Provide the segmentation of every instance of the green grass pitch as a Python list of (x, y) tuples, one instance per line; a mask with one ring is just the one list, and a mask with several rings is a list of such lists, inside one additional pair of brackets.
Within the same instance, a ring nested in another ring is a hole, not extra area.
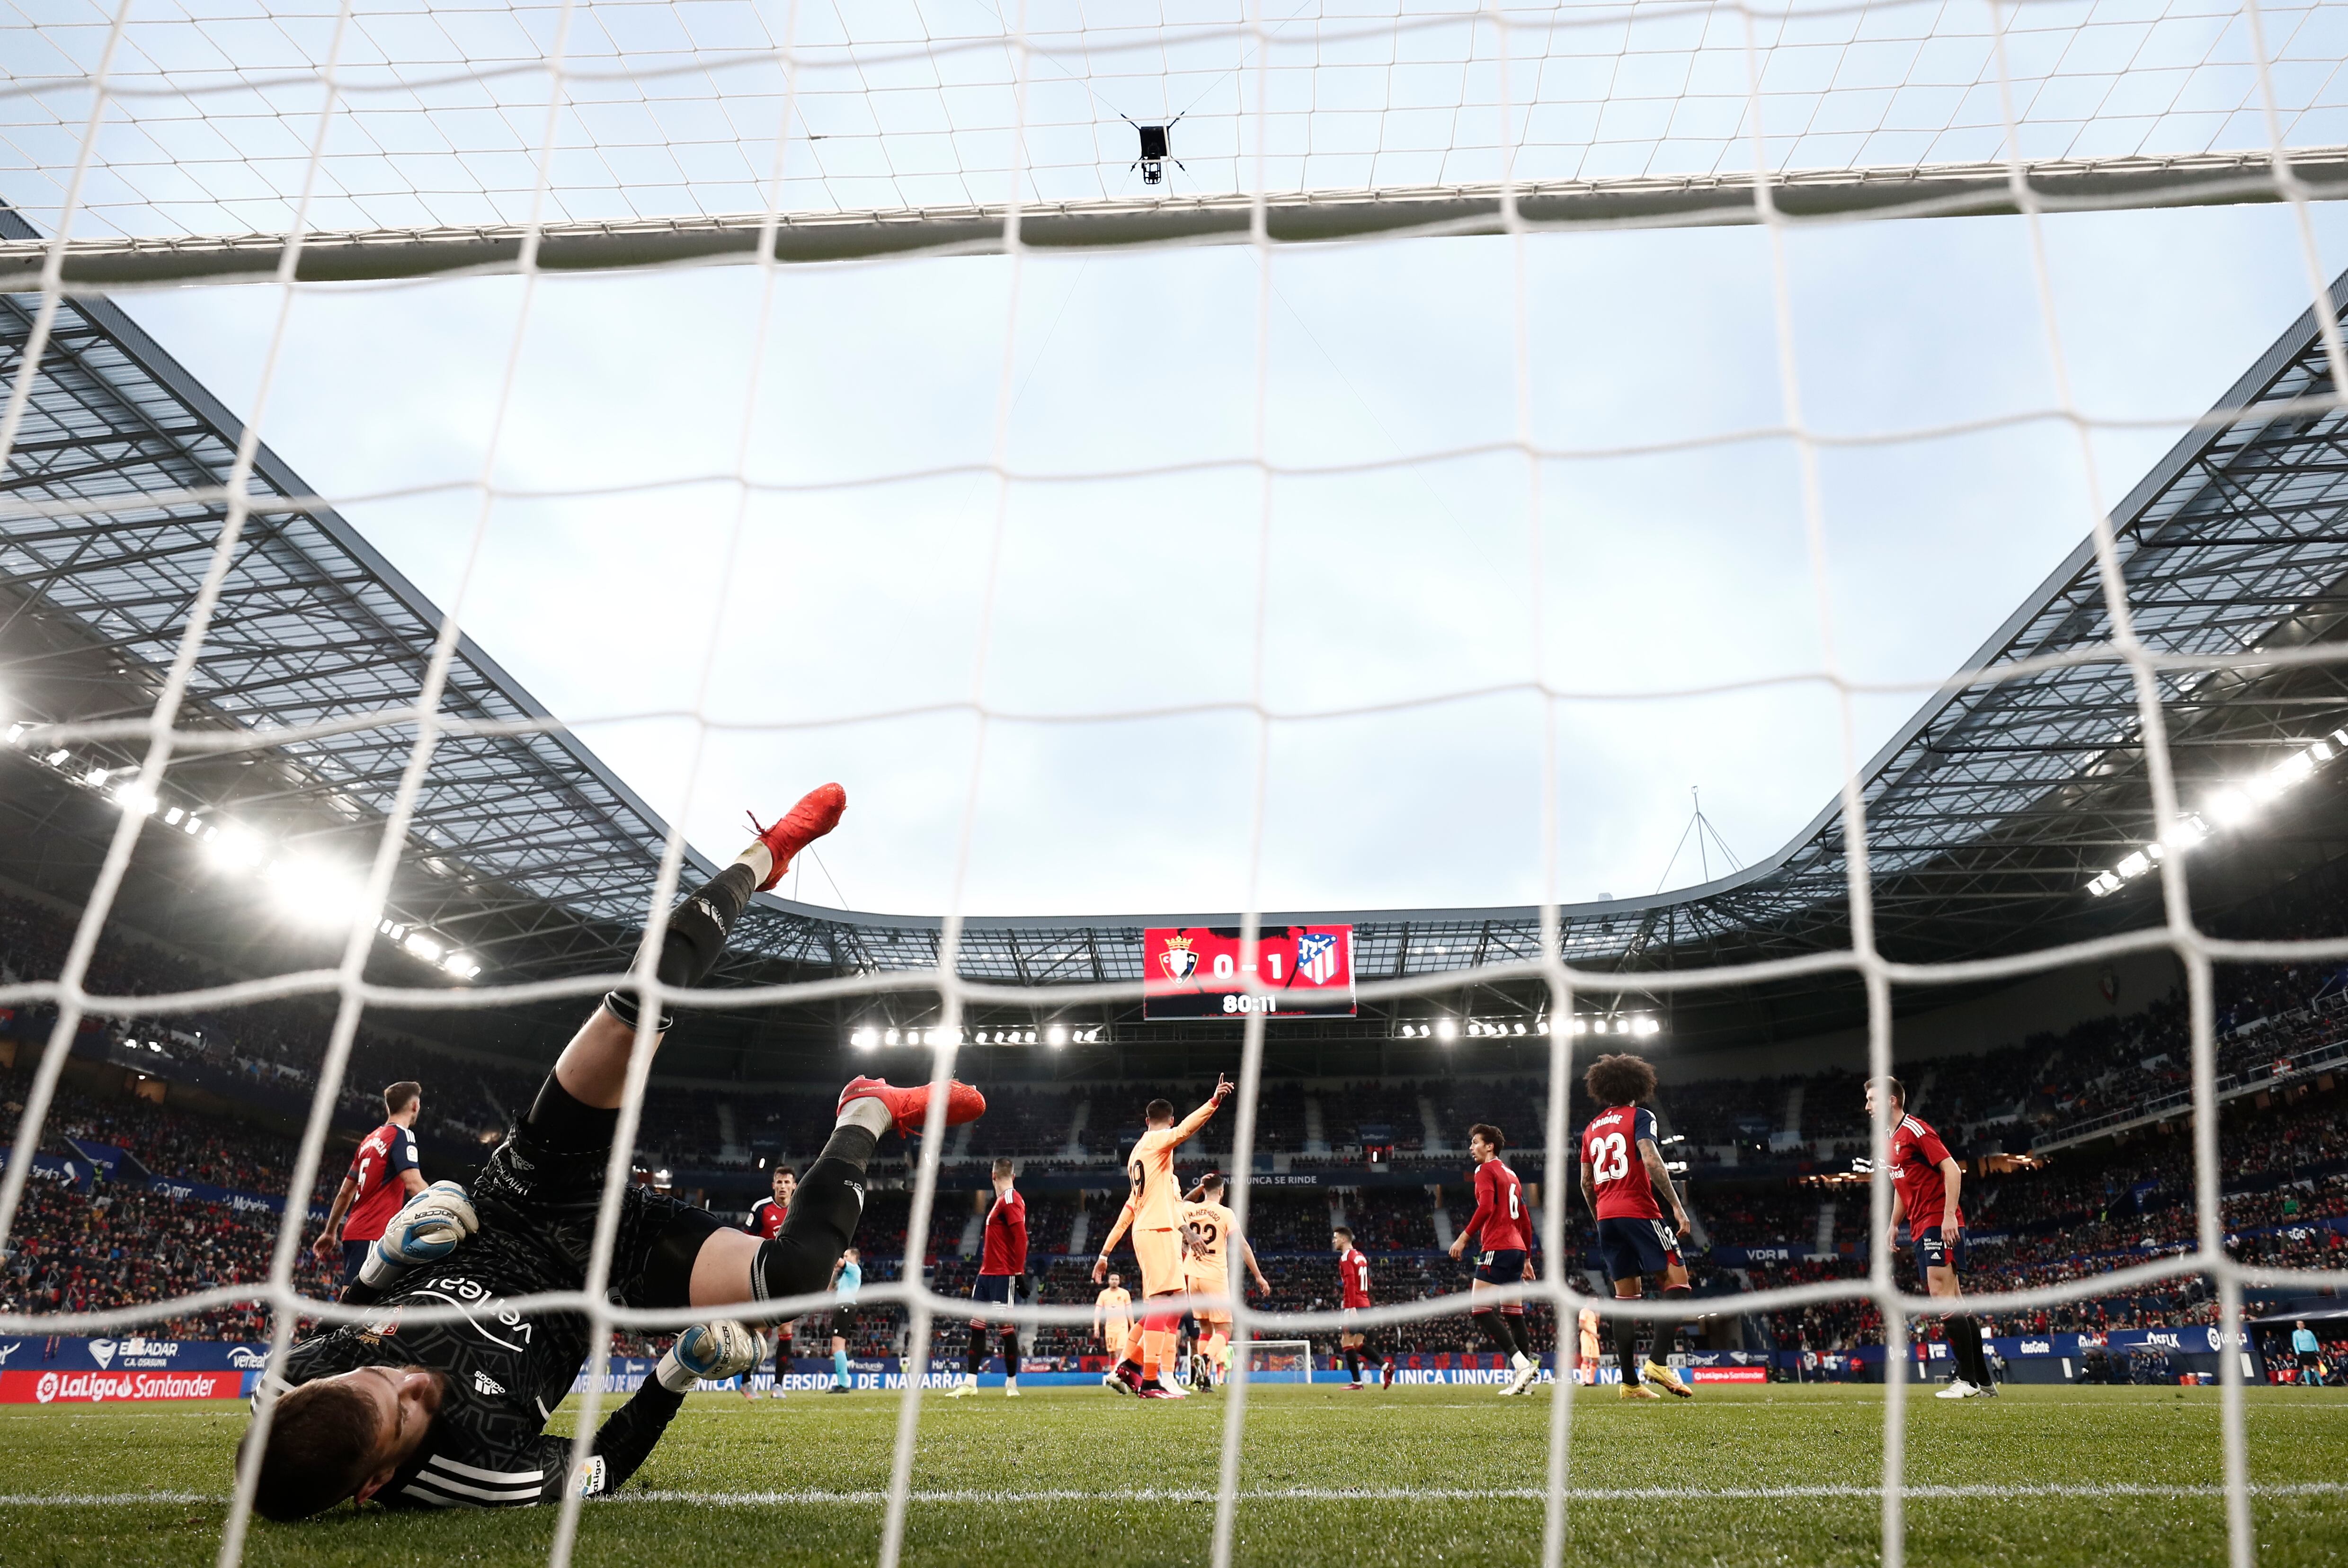
[[(1910, 1402), (1910, 1563), (2213, 1564), (2225, 1560), (2216, 1389), (2012, 1388), (1998, 1401)], [(1775, 1387), (1704, 1390), (1696, 1403), (1622, 1405), (1610, 1388), (1577, 1399), (1568, 1560), (1575, 1564), (1856, 1564), (1877, 1561), (1879, 1474), (1880, 1388)], [(1388, 1392), (1262, 1387), (1251, 1401), (1238, 1557), (1248, 1565), (1537, 1563), (1548, 1396), (1504, 1401), (1484, 1388), (1416, 1387)], [(906, 1558), (922, 1564), (1196, 1564), (1208, 1561), (1222, 1398), (1149, 1405), (1075, 1389), (925, 1402)], [(577, 1561), (592, 1564), (870, 1563), (876, 1552), (897, 1407), (892, 1394), (743, 1400), (695, 1396), (623, 1499), (587, 1509)], [(242, 1407), (0, 1408), (0, 1563), (31, 1568), (212, 1562)], [(2348, 1563), (2348, 1392), (2251, 1389), (2247, 1403), (2260, 1561), (2270, 1565)], [(531, 1564), (544, 1558), (553, 1511), (424, 1515), (345, 1508), (300, 1527), (257, 1524), (246, 1561), (254, 1563)]]

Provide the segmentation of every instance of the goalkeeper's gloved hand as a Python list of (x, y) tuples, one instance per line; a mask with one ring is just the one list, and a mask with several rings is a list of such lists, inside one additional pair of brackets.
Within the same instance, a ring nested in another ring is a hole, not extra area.
[(767, 1347), (764, 1334), (737, 1322), (724, 1320), (687, 1327), (661, 1357), (654, 1375), (663, 1387), (679, 1394), (690, 1391), (699, 1380), (719, 1381), (752, 1371), (764, 1359)]
[(446, 1258), (463, 1240), (479, 1230), (479, 1219), (461, 1183), (442, 1180), (417, 1194), (388, 1222), (384, 1234), (375, 1243), (361, 1269), (361, 1279), (366, 1284), (379, 1288), (388, 1284), (408, 1267)]

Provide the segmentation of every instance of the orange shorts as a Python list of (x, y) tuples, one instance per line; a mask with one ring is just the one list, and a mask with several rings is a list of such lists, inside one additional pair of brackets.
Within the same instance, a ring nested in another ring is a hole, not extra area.
[[(1193, 1269), (1186, 1277), (1186, 1293), (1203, 1295), (1224, 1295), (1229, 1294), (1228, 1274), (1200, 1273)], [(1228, 1330), (1231, 1315), (1227, 1312), (1202, 1310), (1193, 1312), (1200, 1325), (1218, 1325)]]
[(1145, 1296), (1180, 1293), (1186, 1288), (1183, 1249), (1179, 1231), (1135, 1229), (1129, 1233), (1142, 1278), (1141, 1295)]

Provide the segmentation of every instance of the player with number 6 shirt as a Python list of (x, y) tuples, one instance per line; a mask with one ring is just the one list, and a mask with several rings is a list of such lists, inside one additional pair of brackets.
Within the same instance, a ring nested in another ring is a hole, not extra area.
[[(1517, 1282), (1532, 1280), (1530, 1217), (1519, 1179), (1499, 1156), (1506, 1138), (1497, 1126), (1480, 1122), (1469, 1130), (1469, 1150), (1476, 1161), (1476, 1212), (1448, 1249), (1452, 1257), (1459, 1258), (1474, 1240), (1481, 1240), (1470, 1299)], [(1471, 1315), (1512, 1367), (1512, 1377), (1498, 1391), (1504, 1397), (1520, 1395), (1537, 1379), (1539, 1367), (1525, 1325), (1523, 1302), (1513, 1301), (1498, 1306), (1471, 1305)]]

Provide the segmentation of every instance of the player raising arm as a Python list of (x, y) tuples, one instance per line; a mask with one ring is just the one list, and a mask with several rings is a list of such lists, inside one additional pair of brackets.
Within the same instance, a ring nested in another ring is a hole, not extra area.
[[(1234, 1244), (1260, 1294), (1270, 1295), (1270, 1287), (1246, 1239), (1238, 1233), (1235, 1214), (1223, 1203), (1225, 1180), (1219, 1172), (1208, 1172), (1188, 1196), (1181, 1216), (1186, 1252), (1187, 1290), (1196, 1295), (1230, 1295), (1229, 1262)], [(1231, 1316), (1228, 1310), (1204, 1307), (1194, 1310), (1203, 1333), (1194, 1355), (1193, 1385), (1203, 1387), (1221, 1385), (1227, 1372)]]
[[(1599, 1250), (1618, 1300), (1640, 1300), (1645, 1279), (1665, 1286), (1691, 1224), (1660, 1152), (1654, 1115), (1640, 1104), (1655, 1088), (1654, 1069), (1643, 1057), (1628, 1053), (1599, 1057), (1585, 1075), (1585, 1088), (1595, 1104), (1607, 1108), (1592, 1119), (1582, 1135), (1580, 1187), (1597, 1219)], [(1659, 1398), (1641, 1379), (1635, 1351), (1635, 1323), (1608, 1316), (1601, 1326), (1612, 1338), (1622, 1376), (1621, 1398)], [(1673, 1321), (1656, 1321), (1651, 1352), (1644, 1367), (1648, 1381), (1681, 1398), (1692, 1398), (1692, 1391), (1663, 1360), (1677, 1327)], [(1673, 1223), (1664, 1224), (1658, 1198), (1669, 1199)], [(1665, 1298), (1688, 1292), (1684, 1284), (1663, 1292)]]
[(319, 1262), (331, 1265), (336, 1261), (338, 1242), (344, 1270), (339, 1283), (345, 1285), (356, 1279), (374, 1242), (382, 1235), (389, 1219), (405, 1203), (425, 1189), (412, 1130), (420, 1113), (420, 1086), (410, 1079), (389, 1085), (383, 1093), (387, 1119), (361, 1141), (349, 1170), (333, 1199), (329, 1213), (313, 1250)]
[[(774, 1239), (753, 1237), (705, 1211), (631, 1183), (621, 1188), (610, 1286), (613, 1299), (632, 1308), (718, 1313), (681, 1334), (642, 1389), (580, 1449), (543, 1429), (588, 1360), (589, 1321), (576, 1310), (526, 1316), (502, 1305), (510, 1296), (582, 1289), (637, 1030), (638, 999), (625, 989), (609, 994), (565, 1047), (517, 1129), (492, 1153), (468, 1192), (450, 1181), (430, 1187), (394, 1218), (345, 1299), (378, 1312), (294, 1346), (273, 1371), (275, 1401), (263, 1442), (249, 1429), (242, 1459), (255, 1467), (255, 1505), (268, 1518), (294, 1521), (353, 1498), (407, 1508), (531, 1505), (573, 1489), (592, 1496), (615, 1491), (645, 1459), (695, 1382), (735, 1376), (758, 1362), (762, 1336), (726, 1318), (725, 1309), (819, 1291), (860, 1220), (866, 1166), (882, 1132), (921, 1130), (930, 1093), (860, 1077), (841, 1091), (834, 1129)], [(695, 986), (707, 975), (752, 892), (774, 884), (793, 855), (837, 823), (845, 795), (833, 784), (814, 792), (672, 913), (656, 972), (664, 985)], [(948, 1123), (973, 1120), (985, 1107), (973, 1088), (951, 1085)], [(415, 1308), (454, 1309), (449, 1321), (414, 1322)]]
[(1513, 1377), (1498, 1392), (1503, 1396), (1519, 1395), (1537, 1378), (1539, 1368), (1524, 1323), (1523, 1303), (1511, 1302), (1498, 1307), (1472, 1305), (1476, 1295), (1536, 1277), (1530, 1260), (1530, 1219), (1519, 1180), (1499, 1156), (1506, 1138), (1495, 1125), (1478, 1123), (1470, 1130), (1469, 1149), (1478, 1164), (1475, 1179), (1478, 1207), (1449, 1249), (1450, 1256), (1459, 1259), (1474, 1237), (1482, 1239), (1471, 1291), (1471, 1315), (1513, 1367)]
[(1210, 1099), (1177, 1124), (1170, 1101), (1153, 1099), (1145, 1109), (1147, 1128), (1126, 1162), (1131, 1192), (1100, 1252), (1091, 1276), (1097, 1284), (1105, 1279), (1111, 1252), (1130, 1229), (1142, 1281), (1144, 1309), (1136, 1330), (1129, 1335), (1120, 1362), (1103, 1380), (1105, 1387), (1150, 1398), (1185, 1398), (1169, 1381), (1179, 1315), (1149, 1308), (1149, 1298), (1182, 1294), (1185, 1289), (1178, 1184), (1173, 1173), (1174, 1150), (1203, 1127), (1234, 1088), (1220, 1076)]
[[(1962, 1217), (1959, 1202), (1962, 1169), (1931, 1126), (1906, 1112), (1904, 1085), (1890, 1077), (1867, 1085), (1866, 1107), (1871, 1119), (1879, 1088), (1887, 1094), (1889, 1114), (1893, 1119), (1890, 1150), (1894, 1211), (1889, 1242), (1896, 1250), (1904, 1222), (1930, 1296), (1955, 1298), (1962, 1295), (1957, 1273), (1963, 1256)], [(1935, 1397), (1951, 1400), (1996, 1394), (1995, 1386), (1985, 1363), (1978, 1321), (1967, 1313), (1952, 1313), (1943, 1321), (1956, 1371), (1950, 1384)]]

